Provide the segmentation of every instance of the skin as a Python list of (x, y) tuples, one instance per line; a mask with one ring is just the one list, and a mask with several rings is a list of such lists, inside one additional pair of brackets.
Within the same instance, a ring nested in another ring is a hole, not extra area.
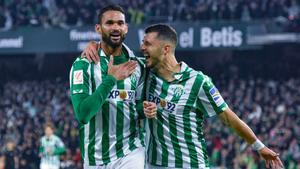
[[(175, 57), (175, 46), (173, 43), (166, 40), (159, 39), (156, 32), (152, 32), (145, 34), (143, 42), (141, 46), (141, 50), (146, 58), (146, 66), (152, 69), (161, 77), (170, 82), (174, 80), (173, 73), (180, 72), (180, 66)], [(257, 138), (256, 136), (249, 126), (245, 123), (229, 108), (228, 108), (218, 116), (225, 125), (235, 130), (239, 136), (246, 140), (249, 145), (253, 144)], [(284, 168), (278, 153), (276, 153), (267, 147), (265, 147), (258, 151), (258, 152), (264, 160), (267, 168), (277, 169)], [(153, 118), (156, 116), (157, 110), (156, 104), (146, 101), (143, 102), (145, 116), (149, 118)], [(85, 54), (87, 50), (96, 50), (98, 46), (95, 42), (91, 42), (84, 52)], [(99, 57), (98, 55), (93, 57)]]
[[(122, 80), (128, 77), (135, 69), (137, 65), (136, 61), (130, 61), (117, 65), (113, 65), (113, 57), (121, 54), (122, 44), (128, 31), (128, 27), (125, 21), (125, 17), (124, 14), (118, 11), (108, 11), (103, 14), (101, 21), (97, 24), (95, 26), (96, 31), (101, 35), (102, 39), (102, 41), (100, 45), (104, 52), (108, 55), (110, 55), (110, 61), (108, 65), (108, 74), (112, 75), (113, 76), (118, 80)], [(92, 51), (93, 54), (97, 53), (97, 51)], [(97, 57), (97, 64), (99, 61), (99, 57)], [(93, 60), (93, 58), (90, 59), (87, 57), (89, 61)]]

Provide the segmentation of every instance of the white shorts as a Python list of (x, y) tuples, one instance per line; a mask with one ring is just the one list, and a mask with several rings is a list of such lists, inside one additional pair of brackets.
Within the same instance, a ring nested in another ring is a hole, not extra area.
[(40, 165), (40, 169), (59, 169), (59, 166), (50, 164), (41, 163)]
[[(180, 169), (182, 168), (171, 167), (167, 167), (159, 166), (151, 165), (151, 164), (147, 162), (146, 165), (145, 169)], [(204, 167), (198, 167), (201, 169), (211, 169), (208, 167), (202, 166)], [(183, 168), (185, 168), (184, 166)]]
[(140, 147), (138, 148), (137, 148), (125, 156), (114, 161), (106, 165), (94, 166), (90, 166), (84, 165), (84, 169), (144, 169), (145, 165), (145, 151), (144, 147)]

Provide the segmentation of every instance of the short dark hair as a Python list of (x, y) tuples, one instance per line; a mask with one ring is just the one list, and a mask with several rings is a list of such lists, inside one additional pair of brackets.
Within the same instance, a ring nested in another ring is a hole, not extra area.
[(99, 19), (98, 23), (101, 23), (102, 19), (104, 13), (108, 11), (118, 11), (125, 15), (125, 11), (124, 10), (121, 6), (113, 4), (112, 5), (104, 6), (106, 7), (102, 8), (98, 14), (98, 19)]
[(177, 37), (177, 33), (174, 28), (166, 24), (158, 23), (160, 24), (155, 24), (151, 25), (145, 29), (145, 33), (157, 32), (157, 38), (161, 39), (162, 40), (167, 40), (173, 43), (175, 47), (177, 44), (178, 39)]

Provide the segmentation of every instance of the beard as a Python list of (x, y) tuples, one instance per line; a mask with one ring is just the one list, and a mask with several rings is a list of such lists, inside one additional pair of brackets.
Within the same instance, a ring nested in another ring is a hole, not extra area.
[(105, 34), (102, 35), (102, 41), (103, 41), (107, 44), (113, 48), (117, 48), (117, 47), (121, 46), (125, 39), (125, 34), (121, 34), (120, 32), (120, 37), (119, 41), (116, 42), (111, 39), (112, 35), (110, 34), (107, 35)]

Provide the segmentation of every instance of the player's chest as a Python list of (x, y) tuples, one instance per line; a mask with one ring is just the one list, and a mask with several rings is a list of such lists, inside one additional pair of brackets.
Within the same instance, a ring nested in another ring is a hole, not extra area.
[(147, 85), (149, 85), (147, 89), (147, 99), (148, 101), (156, 103), (158, 110), (163, 113), (168, 114), (183, 115), (184, 111), (191, 110), (194, 106), (196, 99), (197, 94), (189, 89), (191, 89), (191, 88), (187, 82), (183, 83), (167, 83), (161, 80), (153, 79), (153, 78), (149, 80)]

